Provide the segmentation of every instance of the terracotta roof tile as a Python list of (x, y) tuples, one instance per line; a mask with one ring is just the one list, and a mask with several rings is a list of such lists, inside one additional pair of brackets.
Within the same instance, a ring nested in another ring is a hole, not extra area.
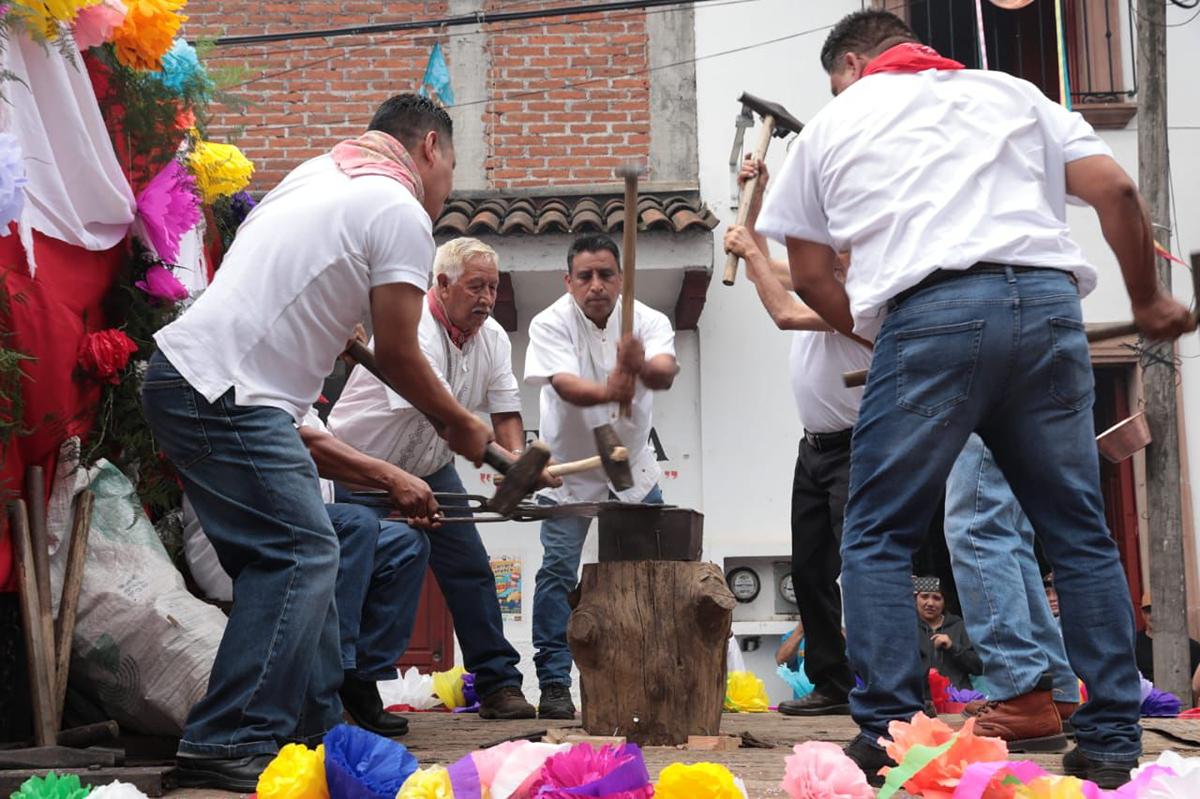
[[(544, 197), (481, 197), (459, 196), (450, 199), (435, 225), (435, 234), (445, 235), (573, 233), (580, 232), (620, 232), (624, 221), (624, 197), (615, 192), (611, 194), (568, 195)], [(638, 197), (639, 228), (680, 232), (692, 230), (713, 230), (719, 221), (700, 199), (698, 192), (674, 193), (649, 192)]]

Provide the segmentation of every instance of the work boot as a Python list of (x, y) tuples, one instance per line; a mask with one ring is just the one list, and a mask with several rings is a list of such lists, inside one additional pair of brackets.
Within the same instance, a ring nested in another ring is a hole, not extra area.
[(1094, 782), (1102, 789), (1116, 789), (1130, 781), (1130, 771), (1139, 765), (1138, 758), (1113, 761), (1100, 761), (1089, 758), (1076, 747), (1063, 756), (1063, 769), (1068, 775)]
[[(1063, 724), (1064, 733), (1069, 732), (1069, 720), (1079, 706), (1078, 702), (1064, 702), (1055, 700), (1054, 705), (1059, 717)], [(962, 718), (971, 718), (975, 716), (988, 704), (988, 700), (984, 699), (973, 700), (965, 704), (961, 712)]]
[(346, 671), (339, 694), (345, 710), (357, 725), (369, 731), (385, 737), (397, 737), (405, 735), (408, 731), (408, 721), (403, 717), (385, 712), (375, 681), (361, 680)]
[(822, 689), (815, 689), (806, 697), (796, 700), (787, 700), (779, 703), (778, 710), (781, 714), (793, 716), (850, 715), (848, 700), (844, 694), (840, 696)]
[(569, 686), (561, 684), (552, 684), (542, 687), (538, 710), (538, 717), (542, 719), (558, 719), (567, 720), (574, 719), (576, 711), (571, 695)]
[(180, 787), (209, 789), (245, 794), (253, 792), (256, 788), (259, 776), (274, 758), (275, 754), (269, 753), (229, 758), (216, 758), (179, 753), (176, 758), (175, 780)]
[(1000, 738), (1007, 742), (1009, 752), (1049, 752), (1060, 751), (1066, 747), (1067, 741), (1062, 729), (1062, 723), (1049, 690), (1036, 690), (1008, 700), (987, 702), (975, 715), (976, 723), (974, 728), (976, 735)]
[(538, 713), (532, 705), (528, 703), (519, 687), (515, 686), (502, 686), (480, 700), (479, 718), (487, 720), (494, 719), (506, 720), (513, 719), (535, 719)]
[(844, 752), (864, 773), (869, 784), (874, 787), (881, 787), (885, 780), (884, 776), (877, 774), (882, 767), (894, 767), (898, 764), (889, 757), (885, 750), (871, 743), (860, 734), (845, 747)]

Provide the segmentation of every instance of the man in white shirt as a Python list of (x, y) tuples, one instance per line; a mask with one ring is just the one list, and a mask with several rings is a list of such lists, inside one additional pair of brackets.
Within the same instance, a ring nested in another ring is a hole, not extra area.
[(769, 177), (764, 162), (746, 159), (739, 175), (739, 183), (758, 175), (745, 227), (731, 226), (726, 232), (725, 249), (741, 257), (761, 302), (779, 329), (793, 331), (790, 368), (794, 396), (803, 431), (793, 476), (791, 508), (792, 554), (792, 580), (805, 638), (804, 670), (815, 689), (804, 698), (780, 702), (779, 713), (796, 716), (849, 714), (848, 693), (854, 685), (842, 632), (842, 599), (837, 581), (841, 570), (840, 545), (849, 480), (851, 431), (857, 419), (863, 389), (845, 387), (842, 373), (867, 368), (872, 357), (869, 349), (855, 339), (833, 331), (818, 315), (795, 297), (786, 263), (770, 260), (767, 239), (753, 232)]
[[(1002, 73), (968, 70), (920, 44), (898, 16), (869, 10), (850, 15), (833, 28), (821, 53), (836, 99), (813, 118), (791, 151), (757, 229), (787, 245), (793, 282), (802, 299), (837, 330), (874, 339), (874, 356), (855, 434), (842, 552), (848, 655), (866, 686), (851, 693), (851, 711), (863, 732), (846, 750), (874, 780), (888, 759), (877, 743), (890, 722), (920, 711), (922, 674), (907, 633), (915, 622), (907, 570), (938, 504), (948, 474), (971, 432), (979, 432), (1037, 531), (1059, 582), (1067, 652), (1089, 690), (1089, 701), (1073, 717), (1078, 746), (1064, 757), (1064, 769), (1110, 788), (1125, 782), (1141, 751), (1138, 682), (1132, 662), (1133, 619), (1118, 553), (1105, 525), (1091, 410), (1094, 386), (1079, 297), (1094, 287), (1097, 275), (1069, 235), (1064, 212), (1068, 194), (1094, 207), (1122, 270), (1137, 325), (1150, 338), (1171, 338), (1195, 327), (1187, 311), (1157, 283), (1151, 223), (1134, 184), (1085, 121), (1047, 99), (1035, 86)], [(836, 252), (852, 250), (855, 263), (843, 286), (835, 277)], [(1048, 691), (1040, 712), (1054, 713)]]
[[(617, 493), (600, 470), (565, 476), (561, 486), (538, 494), (539, 502), (551, 504), (597, 501), (613, 497), (626, 502), (661, 503), (660, 471), (648, 441), (652, 425), (653, 391), (669, 389), (678, 371), (670, 322), (663, 314), (636, 301), (632, 335), (622, 338), (619, 299), (622, 281), (618, 247), (607, 235), (588, 235), (576, 239), (567, 253), (566, 293), (531, 320), (524, 380), (540, 388), (540, 433), (556, 460), (567, 463), (596, 455), (593, 428), (608, 423), (629, 451), (634, 486)], [(541, 529), (543, 563), (536, 576), (532, 627), (540, 689), (539, 718), (574, 718), (575, 710), (570, 691), (572, 661), (565, 636), (570, 611), (567, 596), (577, 583), (580, 558), (591, 520), (581, 516), (543, 521)], [(631, 417), (620, 416), (620, 402), (631, 402)]]
[[(235, 599), (204, 698), (192, 708), (178, 750), (180, 785), (249, 792), (278, 749), (291, 740), (315, 744), (342, 719), (337, 691), (342, 680), (334, 593), (338, 564), (338, 540), (318, 491), (314, 463), (295, 428), (358, 323), (371, 311), (379, 366), (411, 402), (444, 424), (450, 448), (480, 463), (492, 430), (454, 400), (425, 361), (416, 336), (434, 249), (431, 227), (452, 187), (454, 158), (450, 117), (441, 109), (417, 95), (399, 95), (381, 104), (365, 134), (299, 166), (258, 204), (242, 225), (212, 285), (175, 321), (155, 334), (159, 349), (150, 362), (142, 387), (144, 414), (162, 449), (177, 468), (189, 498), (233, 581)], [(409, 495), (400, 509), (410, 516), (429, 517), (437, 505), (427, 493)]]
[[(418, 331), (422, 352), (445, 389), (470, 411), (489, 414), (500, 445), (515, 453), (525, 445), (518, 383), (513, 373), (509, 337), (492, 315), (499, 283), (498, 257), (492, 248), (473, 238), (457, 238), (440, 246), (434, 264), (434, 284), (427, 296)], [(431, 566), (453, 618), (467, 670), (474, 675), (482, 719), (534, 718), (535, 710), (522, 695), (518, 653), (505, 638), (493, 572), (476, 524), (446, 522), (429, 533)], [(450, 449), (422, 413), (364, 369), (355, 369), (329, 417), (330, 429), (340, 441), (420, 477), (438, 493), (465, 493)], [(370, 505), (383, 517), (392, 511), (390, 503), (374, 504), (362, 497), (343, 498)]]

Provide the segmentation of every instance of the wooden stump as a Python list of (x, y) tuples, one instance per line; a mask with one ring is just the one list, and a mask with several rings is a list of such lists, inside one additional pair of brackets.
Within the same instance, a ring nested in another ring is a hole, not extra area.
[(726, 652), (735, 601), (718, 566), (709, 562), (651, 561), (603, 562), (584, 566), (575, 607), (568, 624), (567, 639), (581, 674), (583, 727), (590, 735), (620, 735), (640, 745), (677, 745), (686, 743), (689, 735), (718, 735), (726, 687)]

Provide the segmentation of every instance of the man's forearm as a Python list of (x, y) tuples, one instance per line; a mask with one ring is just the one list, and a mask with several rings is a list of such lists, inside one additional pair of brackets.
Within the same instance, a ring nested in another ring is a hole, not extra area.
[(675, 358), (669, 355), (661, 354), (645, 361), (639, 376), (645, 386), (650, 389), (658, 391), (670, 389), (679, 370), (679, 366)]
[(853, 318), (851, 314), (849, 300), (843, 284), (836, 278), (837, 256), (829, 247), (809, 241), (788, 238), (787, 243), (790, 269), (794, 288), (806, 305), (815, 311), (836, 331), (848, 335), (853, 335)]
[(761, 254), (757, 254), (747, 259), (747, 275), (754, 285), (760, 301), (779, 330), (799, 330), (828, 331), (832, 329), (816, 313), (799, 301), (793, 293), (780, 284), (769, 260)]
[(522, 450), (525, 444), (523, 421), (520, 412), (491, 413), (492, 426), (496, 437), (496, 442), (502, 447), (512, 453)]
[(332, 435), (301, 426), (300, 435), (317, 467), (318, 474), (326, 479), (368, 488), (389, 489), (398, 467), (360, 452)]
[(1115, 190), (1109, 201), (1097, 206), (1096, 210), (1104, 237), (1116, 256), (1130, 299), (1136, 302), (1147, 300), (1160, 290), (1160, 283), (1155, 267), (1156, 261), (1152, 224), (1147, 206), (1135, 188), (1131, 185)]
[(377, 349), (376, 361), (379, 368), (395, 390), (417, 409), (443, 425), (449, 425), (470, 414), (446, 389), (433, 370), (414, 338), (411, 342), (404, 342), (392, 347)]
[(551, 385), (563, 400), (578, 407), (588, 407), (608, 403), (608, 394), (606, 386), (574, 375), (564, 374), (556, 374), (551, 379)]

